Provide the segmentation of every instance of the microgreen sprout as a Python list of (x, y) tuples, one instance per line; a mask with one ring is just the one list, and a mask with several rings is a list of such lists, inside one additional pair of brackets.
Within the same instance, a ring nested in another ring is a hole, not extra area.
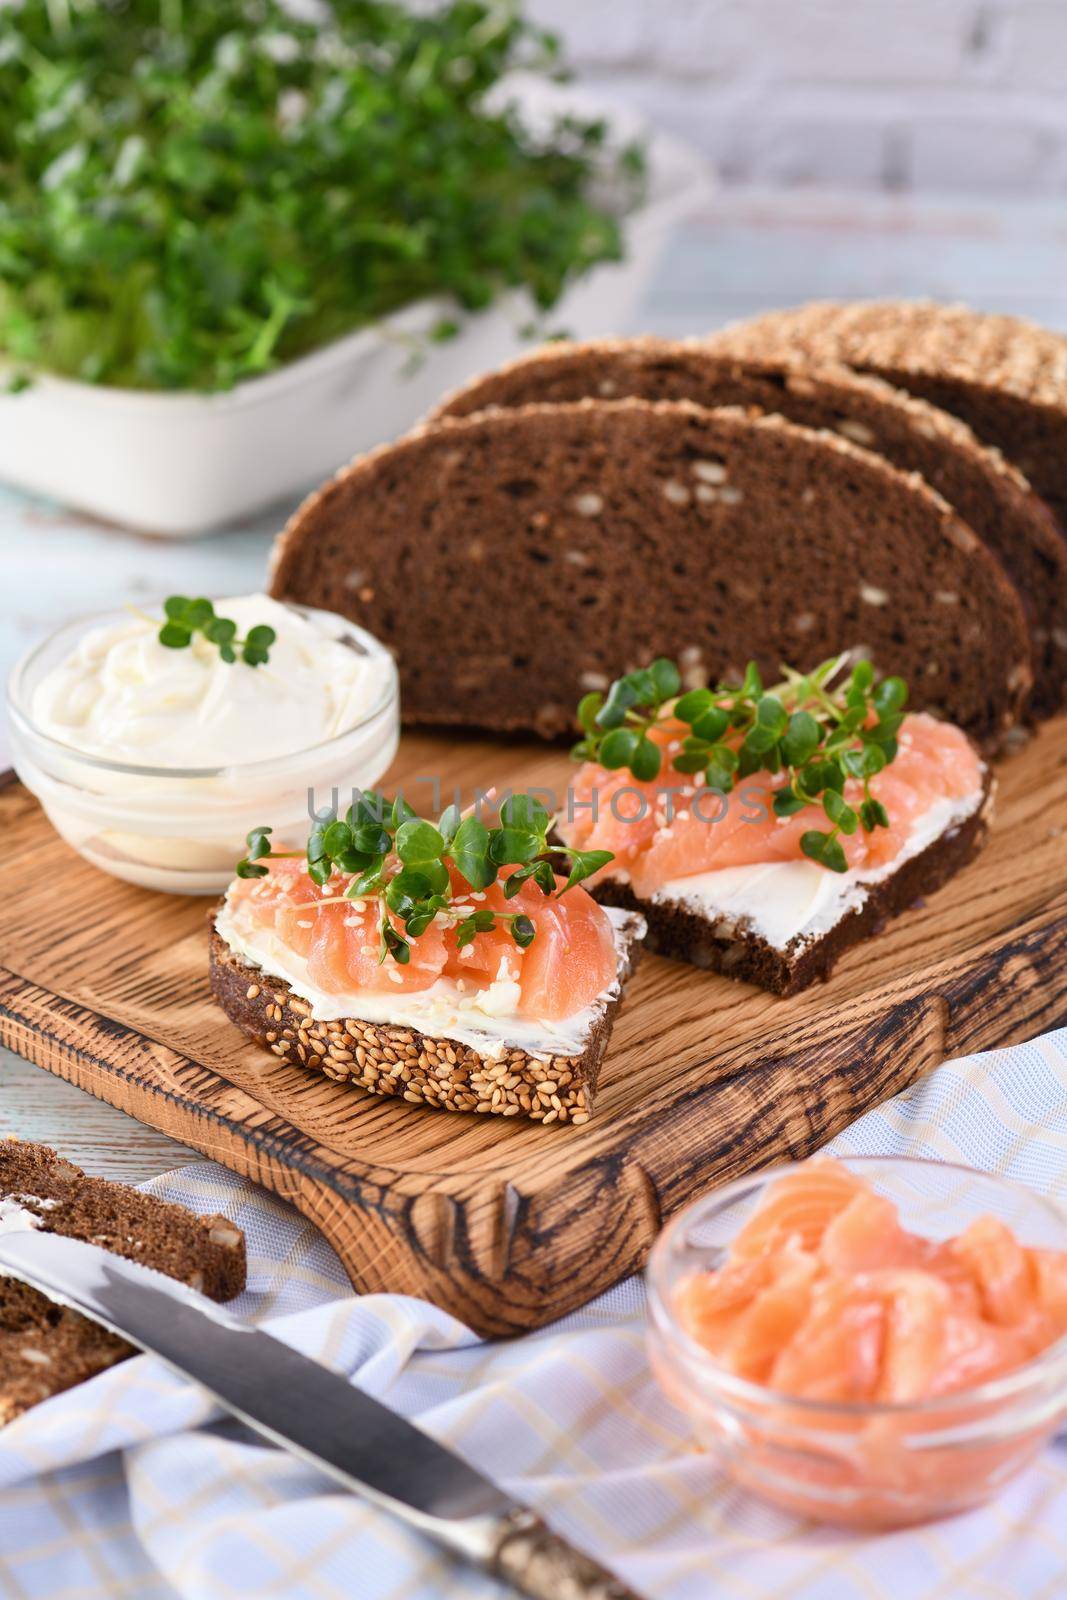
[(249, 666), (255, 667), (268, 662), (270, 648), (276, 640), (275, 630), (267, 625), (252, 626), (245, 638), (238, 637), (236, 623), (231, 619), (216, 615), (211, 600), (204, 598), (189, 599), (183, 596), (169, 596), (164, 603), (165, 620), (157, 635), (160, 643), (169, 648), (178, 649), (190, 646), (195, 635), (200, 634), (210, 643), (216, 645), (223, 662), (234, 663), (239, 659)]
[[(820, 807), (831, 829), (809, 829), (801, 835), (802, 854), (835, 872), (847, 871), (848, 862), (839, 837), (890, 826), (886, 808), (871, 791), (871, 781), (894, 759), (908, 691), (901, 677), (887, 677), (876, 683), (872, 662), (860, 659), (842, 681), (847, 659), (835, 656), (805, 674), (785, 666), (783, 681), (765, 690), (757, 664), (750, 661), (740, 684), (682, 690), (680, 673), (674, 663), (662, 658), (613, 682), (605, 695), (597, 691), (582, 698), (577, 713), (583, 735), (571, 752), (575, 759), (593, 761), (610, 770), (628, 769), (637, 780), (651, 783), (659, 774), (667, 752), (651, 734), (663, 723), (683, 724), (678, 748), (669, 760), (676, 773), (702, 777), (707, 786), (727, 795), (738, 781), (760, 770), (785, 775), (772, 800), (775, 815), (782, 818)], [(843, 792), (850, 778), (862, 783), (862, 800), (854, 807)]]
[[(609, 851), (580, 851), (549, 841), (552, 818), (548, 810), (529, 794), (510, 795), (499, 807), (499, 824), (489, 828), (479, 817), (450, 806), (434, 824), (417, 816), (400, 797), (391, 803), (371, 790), (356, 798), (342, 819), (334, 814), (314, 823), (304, 852), (275, 852), (270, 845), (271, 828), (259, 825), (247, 834), (248, 855), (236, 865), (238, 878), (266, 877), (268, 860), (305, 857), (307, 874), (318, 887), (336, 890), (312, 903), (379, 898), (379, 961), (391, 956), (402, 965), (410, 962), (411, 944), (441, 915), (455, 924), (458, 949), (463, 949), (481, 933), (503, 926), (518, 947), (527, 948), (537, 935), (534, 922), (526, 912), (503, 912), (483, 905), (470, 910), (470, 893), (478, 894), (500, 879), (505, 899), (514, 899), (526, 883), (534, 884), (545, 896), (562, 895), (612, 861)], [(454, 867), (468, 887), (455, 890), (449, 866)], [(557, 890), (557, 865), (568, 875)]]
[(554, 77), (562, 66), (557, 40), (523, 15), (517, 0), (449, 0), (419, 6), (380, 0), (23, 0), (0, 6), (0, 364), (28, 375), (52, 371), (90, 383), (149, 390), (227, 390), (363, 328), (387, 329), (393, 312), (431, 297), (445, 313), (416, 341), (422, 353), (502, 295), (531, 300), (534, 313), (546, 313), (591, 267), (622, 255), (624, 217), (645, 191), (641, 153), (620, 143), (602, 117), (536, 99), (531, 117), (516, 77)]

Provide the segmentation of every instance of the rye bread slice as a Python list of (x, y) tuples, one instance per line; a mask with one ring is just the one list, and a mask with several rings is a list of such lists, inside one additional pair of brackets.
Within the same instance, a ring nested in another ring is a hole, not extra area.
[[(147, 1265), (220, 1301), (231, 1299), (244, 1288), (246, 1269), (244, 1235), (231, 1221), (219, 1216), (199, 1217), (180, 1206), (104, 1180), (92, 1178), (45, 1146), (8, 1139), (0, 1140), (0, 1197), (33, 1214), (39, 1230), (96, 1243), (125, 1258)], [(73, 1311), (56, 1305), (38, 1291), (11, 1279), (0, 1277), (0, 1426), (30, 1407), (137, 1353), (130, 1345)]]
[(731, 408), (710, 411), (686, 402), (586, 401), (493, 411), (429, 426), (356, 462), (305, 502), (281, 536), (274, 552), (271, 594), (344, 613), (382, 637), (398, 654), (405, 716), (414, 723), (565, 736), (581, 694), (660, 654), (680, 659), (689, 682), (739, 675), (751, 656), (771, 679), (785, 660), (806, 667), (847, 647), (868, 649), (879, 667), (908, 677), (914, 708), (937, 710), (993, 749), (1017, 720), (1031, 681), (1026, 623), (1019, 600), (996, 558), (933, 490), (842, 437)]
[(537, 1122), (584, 1124), (591, 1114), (599, 1075), (625, 985), (638, 961), (644, 929), (643, 919), (635, 914), (623, 927), (617, 993), (607, 1001), (591, 1029), (581, 1054), (533, 1055), (520, 1048), (506, 1048), (499, 1057), (483, 1055), (467, 1044), (422, 1033), (416, 1028), (345, 1019), (325, 1022), (313, 1020), (311, 1006), (282, 980), (266, 975), (237, 955), (213, 926), (210, 936), (210, 983), (216, 1001), (244, 1034), (287, 1064), (304, 1066), (337, 1082), (439, 1109), (514, 1117), (520, 1114)]
[(935, 839), (925, 849), (903, 862), (893, 874), (872, 886), (865, 900), (820, 937), (778, 948), (744, 924), (726, 929), (708, 917), (682, 905), (639, 900), (626, 884), (605, 880), (592, 891), (600, 903), (640, 911), (648, 923), (646, 946), (652, 952), (753, 984), (780, 996), (791, 995), (828, 976), (843, 953), (879, 931), (883, 924), (938, 888), (973, 858), (986, 840), (993, 796), (993, 781), (987, 769), (982, 801), (970, 816)]
[[(1018, 318), (925, 301), (882, 301), (851, 303), (817, 302), (771, 313), (725, 330), (709, 341), (714, 348), (758, 356), (790, 354), (818, 362), (833, 360), (881, 377), (961, 418), (985, 444), (999, 448), (1050, 506), (1063, 537), (1067, 538), (1067, 337)], [(1059, 647), (1067, 650), (1067, 634)]]
[(988, 449), (960, 419), (881, 380), (829, 362), (818, 365), (787, 357), (749, 358), (718, 352), (704, 341), (675, 342), (647, 338), (546, 346), (448, 396), (434, 417), (461, 416), (491, 407), (597, 398), (686, 399), (707, 407), (741, 405), (780, 415), (801, 426), (830, 429), (879, 454), (905, 472), (917, 472), (951, 504), (960, 517), (995, 552), (1021, 596), (1030, 629), (1035, 679), (1030, 708), (1036, 718), (1055, 714), (1067, 695), (1067, 545), (1048, 506), (999, 451)]

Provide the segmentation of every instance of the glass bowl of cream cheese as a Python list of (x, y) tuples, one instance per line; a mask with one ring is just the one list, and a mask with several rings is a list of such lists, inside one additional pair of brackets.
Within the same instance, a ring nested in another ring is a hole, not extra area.
[(157, 638), (162, 618), (124, 609), (68, 624), (25, 655), (10, 674), (8, 704), (16, 771), (64, 840), (100, 870), (149, 889), (190, 894), (219, 894), (231, 880), (250, 827), (270, 825), (276, 841), (304, 842), (312, 815), (338, 803), (343, 813), (354, 790), (372, 789), (392, 762), (399, 739), (399, 689), (394, 657), (374, 636), (337, 615), (254, 595), (216, 601), (215, 612), (235, 621), (239, 638), (256, 626), (270, 626), (276, 635), (264, 665), (224, 661), (218, 647), (197, 633), (186, 648), (168, 648)]

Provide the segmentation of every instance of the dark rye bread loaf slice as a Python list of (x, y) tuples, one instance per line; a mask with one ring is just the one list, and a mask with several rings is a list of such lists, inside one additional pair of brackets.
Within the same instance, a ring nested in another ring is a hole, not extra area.
[[(964, 306), (905, 300), (849, 303), (817, 302), (765, 315), (712, 336), (711, 345), (745, 355), (794, 355), (815, 361), (836, 360), (863, 372), (875, 374), (963, 419), (986, 444), (1000, 449), (1051, 508), (1062, 537), (1067, 538), (1067, 338), (1019, 318), (974, 311)], [(1057, 646), (1067, 652), (1067, 632), (1061, 623)]]
[(520, 1048), (507, 1048), (499, 1057), (484, 1055), (465, 1043), (427, 1035), (412, 1027), (368, 1023), (358, 1019), (323, 1022), (313, 1020), (309, 1003), (295, 995), (288, 984), (246, 963), (213, 928), (210, 937), (210, 978), (213, 995), (226, 1014), (248, 1037), (287, 1064), (302, 1065), (339, 1083), (348, 1083), (376, 1094), (398, 1096), (409, 1102), (447, 1110), (524, 1117), (543, 1123), (585, 1123), (591, 1115), (599, 1074), (625, 984), (638, 961), (645, 922), (635, 915), (623, 930), (617, 994), (607, 1001), (593, 1025), (580, 1055), (532, 1055)]
[(739, 674), (750, 656), (772, 677), (786, 660), (804, 667), (846, 648), (864, 647), (882, 668), (908, 677), (914, 707), (938, 710), (991, 749), (1016, 721), (1030, 684), (1028, 635), (1019, 599), (995, 557), (928, 486), (840, 437), (734, 409), (711, 411), (683, 402), (623, 400), (500, 409), (427, 427), (354, 463), (303, 504), (275, 546), (271, 592), (279, 597), (343, 612), (381, 636), (398, 654), (405, 716), (413, 722), (566, 735), (581, 694), (660, 654), (680, 659), (689, 683)]
[(825, 980), (844, 953), (880, 930), (884, 923), (934, 891), (971, 860), (986, 840), (995, 784), (986, 769), (982, 802), (968, 818), (945, 832), (883, 880), (872, 885), (866, 899), (820, 937), (779, 949), (745, 924), (728, 927), (683, 905), (640, 901), (627, 885), (605, 879), (593, 891), (602, 904), (641, 911), (647, 922), (646, 946), (651, 952), (756, 985), (780, 996), (792, 995), (820, 979)]
[(1047, 505), (999, 451), (989, 449), (957, 418), (882, 381), (835, 364), (812, 365), (794, 358), (733, 356), (696, 341), (672, 342), (647, 338), (546, 346), (457, 391), (443, 403), (434, 417), (468, 415), (488, 407), (578, 400), (586, 397), (690, 400), (705, 407), (747, 405), (810, 428), (826, 428), (880, 454), (903, 471), (920, 473), (997, 555), (1020, 594), (1030, 627), (1035, 681), (1030, 708), (1037, 717), (1056, 713), (1067, 691), (1067, 546)]
[[(192, 1286), (219, 1301), (231, 1299), (244, 1288), (246, 1267), (244, 1238), (239, 1228), (222, 1216), (199, 1217), (180, 1206), (118, 1184), (92, 1178), (45, 1146), (7, 1139), (0, 1141), (0, 1201), (29, 1212), (39, 1230), (91, 1242)], [(0, 1426), (42, 1401), (137, 1353), (130, 1345), (71, 1310), (56, 1305), (39, 1292), (12, 1279), (0, 1278)]]

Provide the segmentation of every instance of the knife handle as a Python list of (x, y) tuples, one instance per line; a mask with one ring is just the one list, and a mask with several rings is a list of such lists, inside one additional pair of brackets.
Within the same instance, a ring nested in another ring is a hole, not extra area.
[(505, 1518), (490, 1566), (493, 1573), (530, 1600), (643, 1600), (618, 1578), (555, 1534), (534, 1512), (519, 1510)]

